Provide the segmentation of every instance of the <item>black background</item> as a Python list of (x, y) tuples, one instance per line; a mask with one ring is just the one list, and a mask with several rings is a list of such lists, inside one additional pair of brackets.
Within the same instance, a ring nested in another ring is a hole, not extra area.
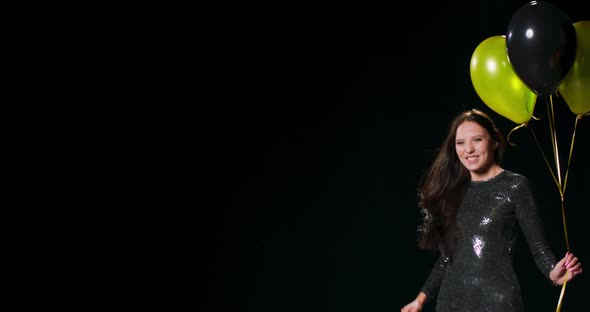
[[(506, 135), (515, 125), (487, 108), (474, 91), (469, 76), (469, 58), (479, 43), (489, 37), (503, 34), (512, 14), (527, 1), (487, 1), (451, 2), (417, 1), (397, 4), (355, 3), (237, 3), (43, 4), (20, 7), (0, 21), (3, 56), (0, 71), (0, 125), (2, 193), (2, 271), (0, 303), (12, 306), (56, 306), (78, 310), (147, 309), (161, 311), (394, 311), (413, 299), (429, 272), (435, 256), (416, 249), (416, 228), (420, 221), (416, 203), (416, 187), (454, 114), (475, 106), (493, 115)], [(539, 200), (549, 240), (559, 256), (566, 251), (559, 195), (531, 133), (526, 127), (510, 136), (518, 145), (507, 150), (505, 168), (528, 175)], [(579, 121), (566, 196), (567, 226), (571, 249), (584, 260), (589, 249), (584, 245), (585, 203), (589, 133), (586, 119)], [(554, 310), (560, 293), (538, 271), (524, 243), (515, 257), (527, 312)], [(558, 98), (556, 102), (562, 160), (567, 156), (574, 118)], [(567, 287), (563, 310), (583, 311), (586, 282), (584, 275)], [(554, 1), (574, 22), (590, 19), (587, 5), (574, 1)], [(531, 125), (546, 153), (550, 153), (546, 118)], [(537, 115), (546, 115), (545, 101), (537, 102)]]

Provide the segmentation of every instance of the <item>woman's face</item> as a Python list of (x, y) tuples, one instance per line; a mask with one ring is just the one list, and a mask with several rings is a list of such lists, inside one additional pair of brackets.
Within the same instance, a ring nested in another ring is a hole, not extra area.
[(466, 121), (459, 125), (456, 132), (455, 145), (456, 152), (461, 162), (470, 172), (473, 180), (484, 179), (489, 178), (490, 172), (493, 167), (496, 163), (494, 157), (494, 151), (498, 146), (498, 142), (492, 139), (486, 129), (481, 126), (477, 123), (472, 121)]

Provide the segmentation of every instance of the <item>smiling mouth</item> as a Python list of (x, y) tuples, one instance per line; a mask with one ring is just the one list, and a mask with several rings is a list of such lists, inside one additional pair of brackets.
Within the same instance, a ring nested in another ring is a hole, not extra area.
[(467, 156), (466, 159), (468, 161), (472, 161), (477, 160), (479, 156)]

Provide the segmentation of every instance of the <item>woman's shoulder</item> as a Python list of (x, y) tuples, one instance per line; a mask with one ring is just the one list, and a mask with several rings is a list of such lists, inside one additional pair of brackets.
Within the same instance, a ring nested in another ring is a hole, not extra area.
[(523, 183), (528, 184), (528, 178), (524, 175), (523, 174), (508, 170), (504, 169), (503, 174), (504, 178), (509, 180), (515, 185), (519, 185)]
[(523, 174), (513, 171), (507, 169), (503, 169), (503, 172), (505, 176), (512, 177), (516, 177), (521, 178), (519, 177), (526, 178)]

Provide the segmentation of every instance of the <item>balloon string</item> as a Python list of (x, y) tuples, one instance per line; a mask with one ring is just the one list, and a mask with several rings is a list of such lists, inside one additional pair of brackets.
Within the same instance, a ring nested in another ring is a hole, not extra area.
[(530, 129), (536, 144), (539, 150), (541, 155), (542, 155), (544, 160), (551, 175), (558, 188), (559, 188), (559, 184), (554, 173), (550, 164), (540, 145), (536, 135), (532, 128), (533, 127), (527, 127)]
[(569, 173), (569, 170), (573, 153), (574, 144), (576, 131), (578, 123), (578, 121), (583, 117), (579, 115), (578, 115), (575, 120), (570, 147), (568, 158), (567, 166), (565, 176), (562, 192), (565, 194)]
[(562, 218), (564, 229), (565, 238), (566, 244), (566, 248), (569, 253), (570, 251), (570, 246), (569, 241), (567, 228), (565, 214), (565, 209), (564, 200), (562, 197), (562, 203), (561, 207), (562, 213)]
[(558, 303), (556, 310), (556, 312), (560, 312), (564, 295), (567, 282), (568, 278), (568, 272), (567, 270), (564, 278), (564, 282), (562, 286), (562, 290), (561, 290), (559, 298)]
[[(553, 108), (553, 100), (551, 95), (549, 95), (550, 111), (550, 124), (553, 141), (553, 149), (555, 158), (556, 168), (558, 176), (558, 187), (561, 199), (562, 217), (563, 224), (566, 243), (566, 247), (568, 252), (570, 251), (567, 230), (565, 214), (564, 196), (565, 194), (565, 184), (566, 183), (562, 184), (560, 164), (558, 143), (557, 142), (557, 135), (555, 127), (555, 114)], [(570, 147), (570, 151), (568, 159), (568, 164), (566, 172), (566, 177), (569, 170), (569, 166), (573, 149), (574, 140), (575, 136), (575, 131), (574, 131)], [(578, 118), (576, 118), (575, 129), (577, 125)]]
[(507, 142), (512, 146), (516, 146), (516, 144), (511, 142), (510, 137), (512, 133), (516, 130), (527, 126), (527, 123), (523, 123), (513, 128), (509, 133), (507, 137)]
[(553, 99), (551, 95), (549, 95), (549, 100), (547, 104), (550, 106), (549, 122), (552, 141), (553, 150), (556, 169), (557, 173), (558, 187), (561, 197), (563, 197), (562, 182), (560, 164), (558, 144), (557, 139), (557, 135), (555, 125), (555, 116), (553, 103)]
[[(578, 121), (582, 118), (590, 114), (590, 112), (583, 115), (578, 115), (575, 120), (574, 128), (572, 136), (572, 141), (570, 147), (570, 151), (568, 159), (568, 163), (566, 171), (565, 179), (563, 189), (564, 194), (567, 182), (568, 175), (574, 143), (576, 130), (577, 129)], [(569, 252), (570, 248), (568, 235), (565, 215), (564, 198), (563, 195), (561, 199), (562, 201), (562, 218), (564, 230), (567, 251)], [(560, 294), (557, 307), (555, 312), (560, 312), (567, 282), (568, 278), (568, 272), (567, 270), (564, 278), (564, 282)]]
[[(569, 253), (570, 247), (568, 234), (565, 213), (564, 197), (571, 160), (574, 145), (575, 135), (579, 118), (579, 116), (576, 117), (569, 153), (564, 183), (562, 184), (559, 154), (559, 150), (557, 140), (557, 135), (555, 127), (555, 115), (553, 103), (553, 97), (549, 95), (548, 107), (549, 115), (549, 123), (556, 168), (558, 176), (557, 178), (552, 174), (557, 183), (560, 194), (561, 202), (561, 209), (565, 240), (566, 244), (566, 248)], [(557, 307), (555, 312), (560, 312), (567, 283), (568, 276), (568, 272), (566, 271)]]
[(565, 191), (566, 189), (570, 166), (573, 153), (575, 138), (578, 122), (583, 116), (578, 115), (575, 120), (570, 147), (567, 166), (564, 183), (562, 187), (561, 195), (562, 203), (562, 215), (567, 251), (570, 251), (569, 239), (568, 238), (566, 222), (565, 214), (564, 201)]

